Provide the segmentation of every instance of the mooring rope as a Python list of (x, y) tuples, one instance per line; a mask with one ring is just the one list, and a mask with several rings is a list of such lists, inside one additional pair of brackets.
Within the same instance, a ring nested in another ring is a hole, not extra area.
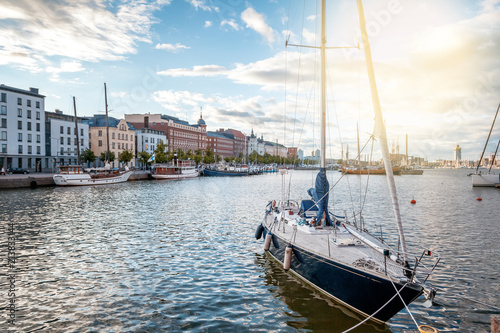
[[(367, 321), (371, 319), (373, 317), (381, 310), (393, 300), (399, 293), (399, 292), (395, 294), (385, 303), (385, 304), (372, 314), (359, 323), (352, 327), (347, 330), (346, 330), (341, 333), (345, 333), (349, 332), (363, 324)], [(400, 290), (404, 289), (408, 283), (409, 282), (405, 283)]]

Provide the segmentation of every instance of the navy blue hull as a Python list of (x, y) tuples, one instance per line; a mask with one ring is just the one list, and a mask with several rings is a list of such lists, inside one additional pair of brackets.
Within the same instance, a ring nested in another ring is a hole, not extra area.
[(204, 169), (203, 174), (205, 176), (247, 176), (248, 174), (248, 172), (227, 171), (212, 170), (208, 169)]
[[(300, 252), (302, 264), (298, 261), (296, 256), (292, 255), (291, 270), (303, 279), (331, 297), (340, 301), (357, 311), (367, 316), (372, 315), (397, 293), (390, 280), (339, 263), (327, 258), (309, 252), (294, 245), (294, 249)], [(405, 307), (398, 295), (373, 317), (382, 322), (386, 322)], [(407, 285), (400, 293), (407, 305), (422, 294), (423, 290), (421, 286), (415, 285)], [(278, 261), (283, 262), (285, 250), (288, 243), (276, 236), (280, 248), (271, 245), (269, 252)], [(394, 283), (399, 290), (403, 285), (399, 283)]]

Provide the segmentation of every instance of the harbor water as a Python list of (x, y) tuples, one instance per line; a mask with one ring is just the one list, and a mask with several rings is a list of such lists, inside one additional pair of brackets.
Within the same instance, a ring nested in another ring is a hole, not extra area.
[[(306, 190), (314, 183), (316, 171), (297, 171), (289, 173), (284, 183), (279, 173), (245, 177), (203, 177), (179, 181), (141, 181), (94, 187), (54, 187), (0, 191), (0, 331), (24, 332), (341, 332), (359, 323), (364, 318), (324, 296), (289, 273), (264, 253), (262, 240), (254, 239), (255, 229), (264, 217), (264, 208), (269, 200), (281, 199), (283, 183), (293, 199), (307, 198)], [(430, 282), (439, 290), (432, 308), (424, 308), (422, 297), (408, 307), (417, 323), (433, 326), (441, 332), (489, 332), (491, 316), (500, 313), (487, 305), (500, 306), (500, 205), (500, 188), (472, 188), (468, 170), (425, 170), (424, 175), (404, 175), (396, 177), (402, 216), (409, 250), (419, 254), (425, 246), (440, 254), (442, 259)], [(368, 229), (380, 232), (389, 243), (396, 244), (396, 228), (385, 177), (348, 175), (336, 185), (330, 199), (335, 214), (351, 216), (361, 208)], [(385, 325), (369, 322), (353, 332), (403, 332), (417, 327), (405, 309)], [(332, 170), (329, 174), (330, 185), (334, 185), (342, 175)], [(367, 177), (371, 183), (366, 191)]]

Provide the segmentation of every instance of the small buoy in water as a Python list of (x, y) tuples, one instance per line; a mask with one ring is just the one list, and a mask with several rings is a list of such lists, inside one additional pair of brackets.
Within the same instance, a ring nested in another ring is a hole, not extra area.
[(483, 198), (479, 197), (475, 200), (480, 201), (482, 201), (482, 199)]
[(411, 204), (416, 204), (416, 200), (412, 199), (411, 202)]
[(264, 246), (264, 250), (267, 251), (269, 250), (272, 238), (272, 234), (271, 233), (267, 233), (265, 240)]
[(285, 254), (284, 258), (283, 267), (286, 273), (290, 268), (291, 264), (292, 252), (292, 246), (290, 245), (288, 245), (285, 250)]
[(437, 333), (438, 331), (434, 328), (430, 326), (426, 325), (420, 325), (419, 327), (418, 325), (419, 332), (426, 333)]

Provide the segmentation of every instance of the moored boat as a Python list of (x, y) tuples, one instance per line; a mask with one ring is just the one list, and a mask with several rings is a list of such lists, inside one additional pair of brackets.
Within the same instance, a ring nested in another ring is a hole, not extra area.
[(206, 176), (232, 176), (230, 177), (239, 176), (245, 176), (249, 175), (249, 170), (247, 166), (246, 165), (238, 166), (233, 166), (219, 165), (217, 166), (210, 166), (203, 169), (203, 175)]
[[(357, 168), (341, 167), (340, 171), (346, 174), (361, 174), (380, 175), (384, 175), (387, 173), (386, 172), (385, 168), (362, 168), (361, 170)], [(402, 167), (392, 167), (393, 173), (395, 175), (399, 175), (401, 172)]]
[(426, 282), (439, 262), (440, 256), (426, 248), (417, 255), (410, 254), (407, 250), (386, 133), (375, 81), (373, 65), (361, 0), (357, 0), (362, 36), (375, 116), (375, 135), (380, 143), (389, 190), (393, 205), (394, 215), (388, 215), (387, 220), (395, 217), (398, 231), (398, 249), (390, 247), (384, 240), (369, 233), (364, 223), (365, 219), (359, 211), (351, 220), (346, 216), (333, 215), (329, 210), (329, 193), (334, 190), (335, 185), (331, 187), (327, 179), (326, 148), (326, 88), (325, 53), (326, 49), (325, 24), (325, 0), (321, 0), (321, 46), (317, 47), (321, 54), (321, 107), (318, 113), (321, 121), (320, 169), (316, 177), (314, 187), (306, 191), (311, 199), (301, 200), (288, 199), (289, 192), (285, 187), (286, 173), (282, 173), (282, 194), (280, 200), (270, 200), (266, 207), (264, 221), (258, 225), (255, 235), (257, 239), (264, 237), (264, 250), (273, 258), (283, 263), (284, 270), (291, 272), (326, 295), (370, 319), (380, 322), (386, 322), (421, 295), (425, 294), (430, 305), (436, 291)]
[(188, 160), (178, 160), (174, 159), (172, 162), (165, 164), (157, 164), (153, 165), (151, 174), (153, 178), (158, 179), (176, 179), (191, 178), (198, 177), (199, 174), (196, 168), (194, 161)]
[(125, 168), (125, 171), (113, 170), (108, 167), (102, 168), (85, 169), (83, 165), (68, 165), (66, 166), (56, 166), (56, 174), (53, 175), (53, 179), (56, 185), (61, 186), (73, 186), (96, 185), (105, 185), (126, 182), (133, 172)]

